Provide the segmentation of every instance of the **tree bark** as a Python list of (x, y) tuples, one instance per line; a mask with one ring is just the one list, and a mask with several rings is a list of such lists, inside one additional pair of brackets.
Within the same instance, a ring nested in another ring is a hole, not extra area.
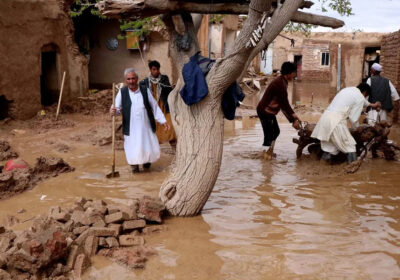
[[(100, 11), (107, 17), (131, 19), (136, 19), (167, 13), (180, 13), (184, 12), (208, 14), (248, 14), (249, 10), (249, 4), (245, 2), (241, 3), (236, 2), (226, 3), (207, 3), (183, 1), (159, 0), (101, 0), (97, 5)], [(338, 28), (343, 26), (345, 22), (330, 17), (310, 14), (298, 11), (292, 15), (291, 21), (295, 22)], [(312, 2), (303, 0), (299, 8), (309, 8), (312, 6)]]

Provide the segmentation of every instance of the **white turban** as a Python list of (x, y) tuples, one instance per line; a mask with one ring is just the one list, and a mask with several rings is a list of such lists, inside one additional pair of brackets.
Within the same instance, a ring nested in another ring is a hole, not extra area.
[(381, 72), (382, 70), (382, 66), (380, 64), (376, 63), (374, 63), (371, 68), (372, 69), (376, 71)]

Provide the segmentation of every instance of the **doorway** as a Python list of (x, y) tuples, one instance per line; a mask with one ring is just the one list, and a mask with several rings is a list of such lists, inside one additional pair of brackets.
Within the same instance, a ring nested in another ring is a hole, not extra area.
[(364, 83), (371, 75), (371, 71), (370, 73), (371, 66), (375, 63), (380, 63), (380, 56), (381, 48), (379, 47), (368, 47), (366, 48), (365, 49), (364, 60), (362, 80), (363, 80)]
[(295, 55), (294, 58), (294, 63), (297, 67), (297, 80), (301, 80), (302, 66), (302, 55)]
[(41, 53), (41, 71), (40, 82), (41, 98), (41, 102), (42, 106), (50, 106), (55, 103), (56, 103), (58, 99), (59, 89), (58, 61), (58, 48), (54, 44), (50, 44), (43, 47)]

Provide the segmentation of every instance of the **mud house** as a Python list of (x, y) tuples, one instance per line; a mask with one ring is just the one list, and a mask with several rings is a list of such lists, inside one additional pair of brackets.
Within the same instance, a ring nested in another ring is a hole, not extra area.
[(15, 118), (25, 119), (33, 116), (45, 105), (50, 105), (57, 101), (63, 72), (66, 71), (66, 80), (64, 90), (64, 96), (65, 100), (71, 99), (87, 89), (88, 80), (87, 69), (87, 59), (80, 54), (73, 37), (73, 23), (67, 12), (70, 4), (60, 0), (2, 0), (0, 11), (0, 66), (2, 70), (0, 77), (0, 96), (4, 96), (0, 100), (13, 101), (12, 112), (3, 112), (5, 117), (11, 114)]
[(382, 75), (390, 79), (394, 86), (397, 88), (398, 92), (400, 92), (400, 31), (398, 31), (393, 33), (383, 36), (381, 50), (381, 63), (383, 67), (383, 71)]
[(371, 65), (375, 62), (380, 62), (381, 50), (384, 33), (370, 33), (358, 32), (350, 33), (329, 32), (325, 33), (312, 33), (308, 36), (301, 34), (284, 33), (275, 40), (266, 53), (259, 61), (260, 71), (268, 74), (278, 70), (284, 61), (294, 61), (298, 67), (298, 78), (294, 85), (293, 94), (293, 103), (327, 105), (337, 91), (338, 86), (341, 88), (351, 86), (355, 86), (370, 75), (369, 70)]

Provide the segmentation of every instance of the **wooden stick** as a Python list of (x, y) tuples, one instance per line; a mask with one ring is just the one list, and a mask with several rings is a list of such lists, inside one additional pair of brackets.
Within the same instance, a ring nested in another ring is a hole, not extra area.
[(59, 96), (58, 107), (57, 105), (56, 120), (57, 120), (59, 113), (62, 97), (63, 89), (64, 89), (64, 85), (66, 73), (66, 71), (64, 71), (62, 80), (60, 92)]
[[(115, 170), (115, 113), (112, 117), (112, 176), (114, 176)], [(115, 83), (113, 83), (112, 88), (112, 107), (115, 108)]]

